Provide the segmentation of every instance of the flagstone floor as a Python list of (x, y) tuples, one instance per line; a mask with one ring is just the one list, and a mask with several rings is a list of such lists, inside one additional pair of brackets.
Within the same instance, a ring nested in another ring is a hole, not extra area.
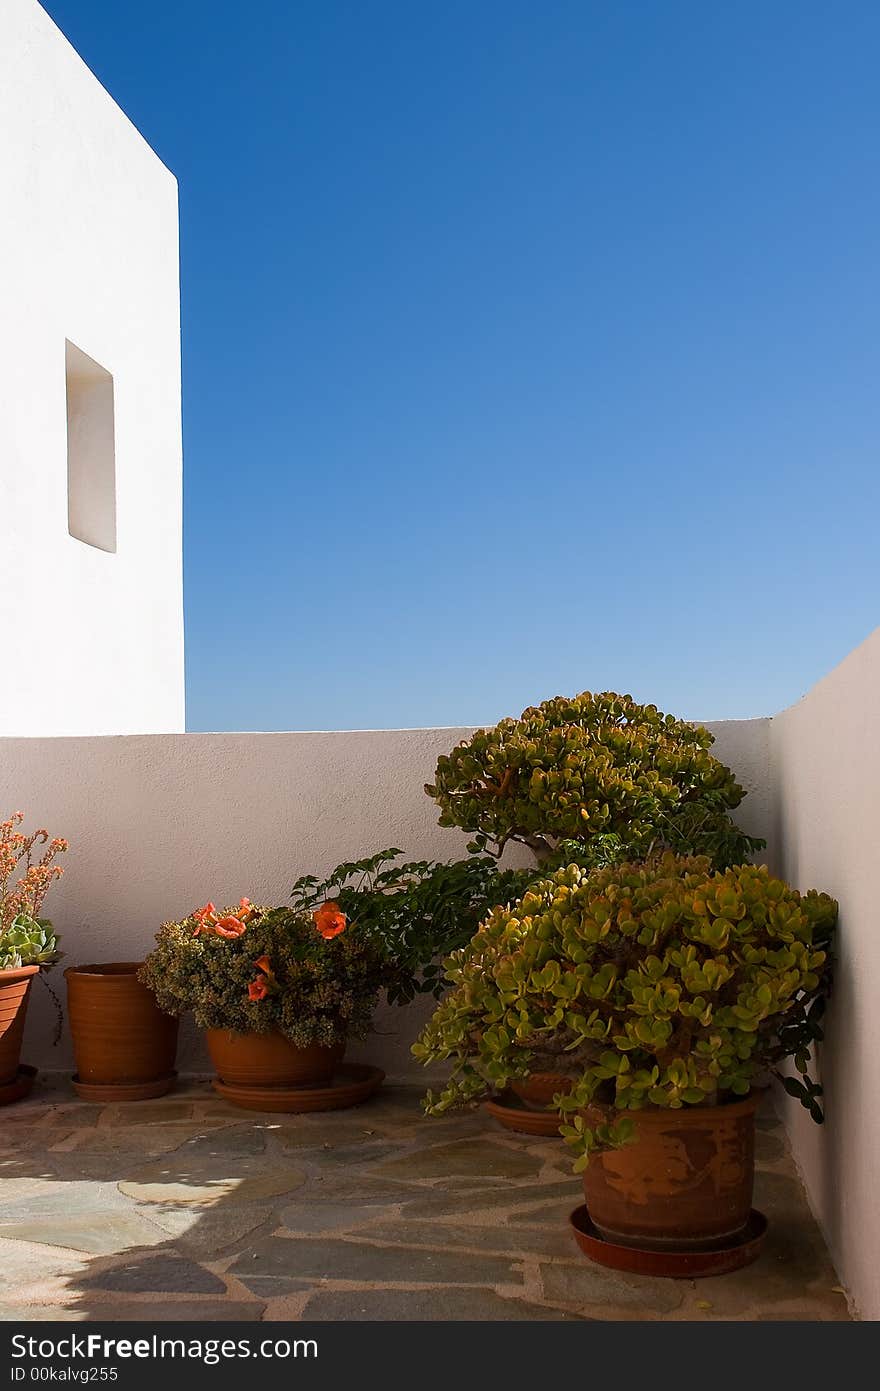
[(617, 1274), (586, 1262), (574, 1244), (566, 1222), (581, 1193), (561, 1141), (513, 1137), (479, 1111), (433, 1121), (420, 1116), (417, 1088), (386, 1088), (359, 1109), (308, 1116), (282, 1116), (241, 1111), (215, 1097), (208, 1083), (191, 1081), (161, 1100), (103, 1107), (79, 1102), (65, 1081), (41, 1082), (29, 1099), (0, 1111), (0, 1318), (7, 1320), (641, 1320), (847, 1320), (847, 1303), (796, 1178), (781, 1130), (771, 1114), (760, 1121), (756, 1203), (771, 1221), (764, 1253), (750, 1269), (702, 1281), (677, 1281)]

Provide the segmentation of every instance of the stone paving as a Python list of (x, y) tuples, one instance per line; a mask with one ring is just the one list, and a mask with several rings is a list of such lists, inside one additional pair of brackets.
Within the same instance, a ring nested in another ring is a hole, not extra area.
[(230, 1320), (843, 1320), (849, 1317), (845, 1298), (799, 1185), (780, 1129), (771, 1114), (760, 1120), (756, 1203), (770, 1218), (770, 1232), (759, 1262), (740, 1272), (697, 1282), (620, 1275), (583, 1259), (566, 1225), (581, 1196), (562, 1142), (513, 1136), (479, 1110), (435, 1121), (420, 1116), (418, 1088), (385, 1088), (366, 1105), (352, 1110), (300, 1117), (241, 1111), (217, 1098), (206, 1082), (189, 1082), (159, 1101), (100, 1106), (79, 1102), (64, 1081), (41, 1082), (28, 1100), (0, 1111), (0, 1320)]

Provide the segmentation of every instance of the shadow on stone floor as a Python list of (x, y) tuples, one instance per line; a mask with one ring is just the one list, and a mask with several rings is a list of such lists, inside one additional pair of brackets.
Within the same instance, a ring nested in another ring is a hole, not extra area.
[(478, 1111), (432, 1121), (420, 1116), (418, 1088), (386, 1088), (364, 1106), (343, 1112), (290, 1116), (243, 1112), (216, 1098), (206, 1083), (190, 1083), (159, 1101), (100, 1107), (77, 1101), (66, 1082), (55, 1082), (1, 1116), (0, 1137), (0, 1317), (5, 1319), (266, 1320), (432, 1320), (847, 1319), (847, 1305), (796, 1178), (780, 1129), (771, 1115), (761, 1120), (756, 1201), (772, 1222), (760, 1261), (743, 1271), (701, 1282), (631, 1277), (594, 1266), (579, 1255), (566, 1224), (581, 1195), (562, 1142), (511, 1136)]

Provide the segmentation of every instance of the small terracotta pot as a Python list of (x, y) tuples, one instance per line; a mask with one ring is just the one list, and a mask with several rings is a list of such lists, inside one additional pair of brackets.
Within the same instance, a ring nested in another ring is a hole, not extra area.
[(22, 1039), (26, 1016), (28, 999), (31, 985), (40, 968), (36, 964), (23, 967), (0, 971), (0, 1086), (14, 1082), (18, 1074)]
[(754, 1172), (755, 1112), (759, 1098), (755, 1095), (718, 1107), (651, 1108), (622, 1112), (593, 1103), (584, 1113), (589, 1125), (606, 1124), (625, 1117), (635, 1123), (636, 1139), (625, 1147), (593, 1154), (582, 1178), (589, 1218), (602, 1236), (615, 1243), (650, 1249), (693, 1249), (728, 1240), (745, 1229), (750, 1217)]
[(222, 1082), (234, 1086), (257, 1087), (316, 1087), (329, 1085), (345, 1051), (345, 1044), (329, 1047), (315, 1044), (305, 1048), (297, 1048), (279, 1032), (241, 1034), (228, 1030), (208, 1029), (206, 1039), (213, 1064)]
[(529, 1077), (510, 1082), (510, 1087), (523, 1103), (530, 1107), (543, 1110), (550, 1106), (554, 1096), (560, 1093), (567, 1093), (571, 1090), (572, 1080), (564, 1075), (549, 1073), (532, 1073)]
[(87, 1091), (106, 1099), (135, 1100), (162, 1094), (173, 1086), (179, 1020), (160, 1011), (152, 992), (136, 979), (141, 962), (92, 964), (67, 968), (64, 972), (68, 989), (68, 1012), (77, 1069), (74, 1085), (82, 1095)]

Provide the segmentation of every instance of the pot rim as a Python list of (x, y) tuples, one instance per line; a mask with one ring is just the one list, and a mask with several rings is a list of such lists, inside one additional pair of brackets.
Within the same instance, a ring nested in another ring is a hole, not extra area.
[(16, 968), (9, 968), (0, 970), (0, 987), (4, 984), (13, 984), (29, 977), (33, 976), (39, 972), (42, 967), (38, 964), (33, 964)]
[(346, 1048), (348, 1044), (348, 1040), (334, 1044), (325, 1044), (313, 1043), (306, 1045), (296, 1045), (279, 1029), (274, 1027), (268, 1030), (251, 1030), (244, 1032), (224, 1026), (219, 1028), (206, 1028), (202, 1031), (206, 1036), (211, 1034), (218, 1035), (224, 1035), (237, 1039), (264, 1038), (280, 1037), (293, 1049), (299, 1052), (310, 1051), (317, 1048), (327, 1051), (335, 1051)]
[(121, 962), (91, 963), (80, 966), (70, 966), (64, 969), (64, 977), (69, 978), (75, 976), (89, 977), (93, 979), (106, 979), (133, 976), (141, 969), (143, 961), (135, 962)]
[(677, 1108), (650, 1105), (642, 1108), (632, 1109), (619, 1109), (610, 1104), (592, 1101), (582, 1110), (585, 1115), (592, 1109), (605, 1117), (612, 1116), (651, 1123), (686, 1124), (698, 1124), (707, 1117), (744, 1115), (756, 1111), (764, 1090), (753, 1088), (747, 1096), (712, 1106), (687, 1105)]

